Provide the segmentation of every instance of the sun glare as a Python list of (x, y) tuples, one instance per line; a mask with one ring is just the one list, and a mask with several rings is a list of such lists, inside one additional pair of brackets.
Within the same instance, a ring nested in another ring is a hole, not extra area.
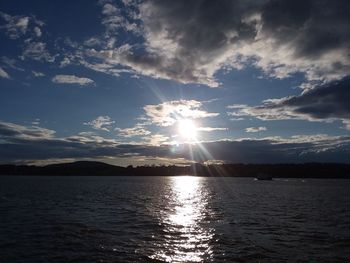
[(178, 131), (181, 136), (186, 139), (190, 139), (193, 140), (196, 138), (197, 132), (197, 128), (195, 124), (192, 120), (187, 119), (183, 119), (178, 121)]

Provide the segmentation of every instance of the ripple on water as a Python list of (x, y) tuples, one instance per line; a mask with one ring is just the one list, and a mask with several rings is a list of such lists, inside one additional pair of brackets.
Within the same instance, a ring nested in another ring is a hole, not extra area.
[(265, 182), (261, 184), (250, 179), (227, 178), (171, 177), (151, 177), (141, 178), (119, 177), (0, 177), (0, 249), (2, 262), (46, 262), (258, 262), (284, 262), (288, 261), (315, 262), (350, 262), (350, 233), (349, 229), (350, 205), (349, 181), (332, 180), (280, 181)]

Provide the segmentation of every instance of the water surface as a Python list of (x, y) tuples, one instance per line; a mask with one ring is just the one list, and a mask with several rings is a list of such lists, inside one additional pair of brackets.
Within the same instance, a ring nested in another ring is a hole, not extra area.
[(284, 262), (350, 262), (350, 180), (292, 179), (283, 179), (271, 181), (255, 181), (250, 178), (157, 177), (69, 177), (1, 176), (0, 181), (0, 262)]

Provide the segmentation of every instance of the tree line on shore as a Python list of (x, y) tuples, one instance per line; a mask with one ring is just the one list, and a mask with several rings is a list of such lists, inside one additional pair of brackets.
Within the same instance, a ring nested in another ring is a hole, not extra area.
[(178, 176), (185, 175), (223, 177), (255, 177), (261, 174), (266, 174), (272, 177), (287, 178), (350, 178), (350, 164), (330, 163), (313, 163), (291, 164), (217, 164), (205, 165), (197, 163), (188, 166), (164, 165), (158, 166), (154, 165), (138, 166), (134, 167), (130, 165), (127, 167), (116, 166), (100, 162), (84, 161), (77, 161), (79, 162), (54, 164), (44, 166), (24, 165), (0, 165), (0, 175), (64, 175), (111, 176)]

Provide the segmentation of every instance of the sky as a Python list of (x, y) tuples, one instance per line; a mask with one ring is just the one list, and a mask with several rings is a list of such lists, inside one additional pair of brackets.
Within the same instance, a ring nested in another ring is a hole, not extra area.
[(346, 0), (236, 0), (209, 1), (199, 0), (188, 1), (152, 0), (145, 1), (123, 0), (31, 1), (1, 0), (0, 8), (0, 163), (33, 164), (39, 165), (80, 160), (96, 160), (118, 165), (170, 164), (185, 165), (195, 162), (207, 163), (259, 163), (350, 162), (350, 1)]

